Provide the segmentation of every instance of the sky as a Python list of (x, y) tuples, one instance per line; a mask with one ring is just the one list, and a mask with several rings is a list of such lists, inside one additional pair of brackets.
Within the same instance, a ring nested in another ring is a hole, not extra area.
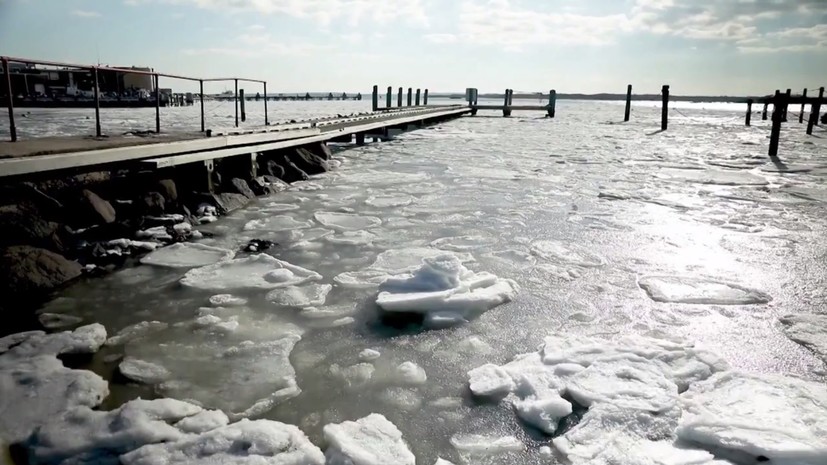
[[(268, 80), (268, 92), (367, 92), (373, 85), (429, 88), (433, 92), (461, 91), (470, 86), (483, 92), (556, 90), (565, 93), (624, 93), (627, 84), (634, 84), (636, 93), (656, 93), (667, 83), (675, 95), (765, 95), (777, 89), (804, 89), (827, 85), (827, 0), (0, 0), (0, 51), (2, 55), (89, 64), (150, 66), (162, 72), (201, 77), (243, 77)], [(188, 82), (162, 79), (161, 86), (194, 91)], [(231, 84), (216, 84), (207, 91), (231, 89)]]

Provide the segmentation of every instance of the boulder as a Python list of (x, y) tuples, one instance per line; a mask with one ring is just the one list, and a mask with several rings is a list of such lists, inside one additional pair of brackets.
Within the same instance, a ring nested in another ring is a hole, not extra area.
[(284, 169), (284, 174), (281, 178), (284, 182), (291, 183), (308, 179), (308, 174), (290, 160), (286, 154), (281, 154), (279, 162), (280, 166)]
[(820, 120), (822, 125), (827, 125), (827, 113), (826, 113), (822, 115)]
[(305, 148), (297, 148), (290, 155), (290, 160), (294, 162), (299, 168), (309, 175), (311, 175), (323, 173), (329, 170), (327, 162), (323, 159)]
[(269, 185), (271, 191), (274, 193), (280, 192), (285, 190), (290, 186), (286, 182), (276, 177), (268, 175), (264, 175), (263, 178)]
[(28, 293), (49, 291), (81, 275), (82, 267), (76, 262), (71, 261), (60, 255), (45, 249), (28, 246), (10, 246), (0, 250), (0, 295), (7, 296)]
[(111, 203), (103, 199), (93, 192), (87, 189), (82, 190), (81, 207), (81, 214), (88, 224), (113, 223), (116, 219), (116, 213), (114, 208)]
[(59, 224), (45, 220), (33, 205), (24, 203), (0, 206), (0, 246), (11, 245), (32, 245), (59, 252), (64, 249), (59, 232)]
[(141, 206), (144, 210), (144, 213), (149, 215), (158, 216), (165, 214), (166, 201), (164, 196), (159, 192), (147, 192), (141, 200)]
[(83, 189), (90, 188), (107, 184), (113, 179), (110, 171), (101, 171), (99, 172), (91, 172), (68, 176), (63, 175), (57, 178), (35, 182), (32, 186), (47, 195), (56, 198), (60, 198), (65, 195), (75, 192), (79, 189)]
[(158, 192), (161, 193), (168, 203), (172, 204), (176, 204), (178, 200), (178, 196), (177, 187), (174, 181), (170, 179), (164, 179), (157, 182)]
[(254, 178), (249, 182), (249, 186), (256, 195), (268, 195), (273, 193), (268, 183), (262, 175), (258, 177)]
[(232, 187), (231, 188), (233, 191), (246, 197), (251, 200), (256, 198), (256, 195), (245, 180), (240, 178), (233, 178), (230, 183)]
[(306, 146), (305, 148), (316, 156), (324, 160), (330, 160), (332, 157), (332, 153), (329, 147), (324, 143), (318, 143)]
[(211, 194), (211, 199), (220, 212), (225, 214), (232, 211), (242, 208), (250, 202), (249, 198), (243, 195), (235, 193), (222, 193), (220, 194)]
[(267, 160), (263, 167), (265, 173), (271, 176), (276, 177), (280, 179), (283, 179), (285, 175), (285, 169), (273, 160)]

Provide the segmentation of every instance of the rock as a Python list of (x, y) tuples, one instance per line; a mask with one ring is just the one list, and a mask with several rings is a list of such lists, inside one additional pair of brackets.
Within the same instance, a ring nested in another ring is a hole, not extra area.
[(68, 176), (62, 175), (57, 178), (32, 183), (32, 186), (47, 195), (56, 198), (60, 198), (64, 195), (76, 191), (81, 188), (89, 188), (111, 182), (112, 177), (109, 171), (94, 172), (84, 173), (72, 176)]
[(220, 194), (212, 194), (211, 197), (217, 208), (223, 213), (227, 213), (244, 207), (250, 202), (250, 198), (240, 194), (234, 193), (222, 193)]
[(285, 169), (273, 160), (267, 160), (264, 166), (264, 172), (275, 178), (283, 179), (285, 175)]
[(177, 187), (174, 181), (170, 179), (165, 179), (157, 181), (158, 190), (163, 196), (167, 201), (173, 204), (177, 203), (178, 199)]
[(257, 195), (268, 195), (272, 193), (272, 190), (263, 176), (261, 176), (252, 179), (249, 183), (250, 189)]
[(324, 160), (328, 160), (332, 159), (332, 152), (328, 146), (324, 143), (319, 143), (317, 144), (313, 144), (306, 147), (305, 148), (316, 156)]
[(82, 192), (82, 201), (85, 211), (81, 212), (91, 224), (112, 223), (116, 221), (116, 213), (114, 207), (107, 201), (103, 199), (93, 192), (85, 188)]
[(281, 156), (280, 165), (284, 168), (285, 174), (281, 178), (284, 182), (290, 183), (294, 182), (308, 179), (308, 174), (290, 160), (287, 155), (283, 154)]
[(268, 175), (264, 175), (263, 178), (268, 183), (271, 190), (274, 193), (280, 192), (285, 190), (290, 186), (286, 182), (276, 177)]
[(63, 244), (59, 234), (59, 224), (44, 220), (37, 209), (28, 204), (0, 205), (0, 245), (33, 245), (59, 252), (63, 250)]
[(822, 115), (820, 120), (822, 125), (827, 125), (827, 113), (826, 113)]
[(304, 148), (298, 148), (290, 155), (290, 159), (302, 170), (309, 175), (318, 174), (326, 172), (329, 168), (325, 160)]
[(166, 203), (164, 196), (158, 192), (147, 192), (141, 200), (142, 205), (145, 209), (146, 214), (157, 216), (164, 215)]
[(76, 262), (70, 261), (58, 254), (44, 249), (28, 246), (11, 246), (0, 250), (0, 295), (10, 295), (34, 292), (49, 291), (81, 275), (81, 265)]
[(279, 244), (269, 240), (251, 239), (244, 249), (245, 252), (261, 252), (269, 249), (274, 246)]
[(253, 192), (248, 184), (244, 179), (238, 178), (232, 178), (231, 182), (232, 188), (234, 191), (246, 197), (251, 200), (256, 198), (256, 194)]

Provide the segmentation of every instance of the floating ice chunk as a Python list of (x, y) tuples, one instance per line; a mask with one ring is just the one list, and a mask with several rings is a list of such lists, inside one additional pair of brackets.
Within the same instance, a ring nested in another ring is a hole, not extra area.
[(480, 313), (512, 300), (518, 290), (517, 284), (510, 280), (503, 280), (487, 272), (474, 273), (463, 266), (459, 258), (451, 254), (444, 254), (438, 256), (424, 259), (422, 265), (410, 275), (403, 275), (388, 278), (380, 287), (377, 303), (383, 310), (392, 312), (439, 313), (450, 312), (464, 317), (473, 314)]
[(161, 244), (155, 242), (137, 241), (123, 238), (119, 239), (111, 240), (106, 243), (107, 247), (117, 247), (123, 249), (133, 248), (148, 251), (152, 251), (157, 249)]
[(762, 304), (767, 303), (772, 300), (770, 296), (760, 291), (732, 283), (701, 278), (660, 276), (643, 277), (638, 281), (639, 286), (648, 294), (651, 299), (660, 302), (695, 304), (728, 305), (739, 305)]
[(299, 285), (309, 281), (321, 280), (321, 276), (317, 273), (291, 264), (264, 254), (257, 254), (248, 257), (222, 262), (188, 271), (180, 282), (184, 286), (207, 290), (252, 289), (268, 289)]
[(496, 396), (505, 395), (515, 390), (517, 386), (510, 374), (500, 367), (493, 364), (487, 364), (468, 371), (469, 381), (469, 385), (471, 392), (478, 396)]
[(422, 405), (422, 397), (413, 389), (409, 389), (398, 387), (393, 387), (385, 389), (379, 393), (379, 399), (386, 403), (403, 411), (408, 412), (419, 410)]
[(532, 253), (544, 259), (565, 264), (587, 268), (599, 267), (604, 265), (605, 261), (602, 257), (573, 244), (564, 244), (563, 242), (550, 240), (540, 240), (532, 243), (531, 247)]
[(431, 242), (431, 245), (436, 248), (451, 251), (468, 251), (484, 247), (494, 243), (493, 239), (482, 236), (477, 236), (467, 235), (465, 236), (447, 237), (438, 239)]
[(106, 340), (106, 329), (101, 325), (96, 323), (89, 325), (83, 326), (71, 331), (49, 334), (31, 334), (19, 342), (8, 351), (8, 358), (20, 358), (30, 356), (42, 355), (81, 354), (91, 354), (97, 352)]
[(210, 297), (209, 300), (210, 304), (215, 307), (241, 307), (246, 305), (248, 301), (244, 297), (235, 296), (231, 294), (218, 294)]
[(402, 438), (402, 434), (393, 423), (389, 421), (382, 415), (375, 413), (355, 421), (348, 421), (338, 424), (328, 424), (323, 429), (325, 439), (329, 446), (325, 453), (327, 460), (326, 465), (415, 465), (415, 457)]
[(54, 313), (40, 313), (38, 316), (38, 320), (43, 327), (52, 330), (65, 328), (73, 326), (83, 321), (83, 318), (77, 316)]
[(273, 212), (289, 211), (296, 210), (300, 208), (297, 204), (287, 204), (281, 203), (271, 202), (265, 205), (264, 211)]
[(332, 285), (328, 284), (318, 284), (312, 283), (301, 287), (291, 286), (271, 291), (267, 294), (266, 299), (271, 302), (277, 305), (289, 307), (300, 307), (320, 306), (324, 305), (328, 294), (332, 289)]
[(427, 380), (427, 376), (425, 370), (413, 362), (408, 361), (401, 364), (396, 367), (396, 374), (401, 382), (407, 385), (423, 385)]
[(145, 256), (140, 260), (142, 264), (165, 267), (178, 268), (198, 267), (213, 264), (217, 262), (229, 260), (233, 258), (235, 254), (233, 251), (197, 243), (176, 243), (157, 250)]
[(8, 350), (32, 337), (42, 337), (46, 335), (45, 331), (35, 330), (33, 331), (28, 331), (9, 335), (0, 338), (0, 354), (7, 352)]
[(410, 205), (414, 199), (411, 195), (403, 194), (397, 194), (395, 195), (373, 196), (367, 199), (365, 203), (371, 206), (380, 208), (399, 207)]
[(263, 231), (278, 232), (309, 228), (313, 226), (312, 222), (296, 221), (292, 216), (278, 215), (279, 216), (265, 217), (266, 218), (252, 220), (246, 223), (243, 227), (244, 231)]
[(125, 327), (114, 336), (110, 337), (106, 342), (105, 345), (110, 346), (123, 345), (146, 335), (166, 329), (168, 325), (167, 323), (158, 321), (144, 321), (139, 323)]
[(188, 403), (172, 399), (143, 400), (139, 399), (131, 401), (112, 411), (106, 412), (92, 410), (86, 407), (75, 408), (57, 415), (37, 430), (27, 443), (30, 454), (36, 463), (117, 463), (117, 456), (147, 444), (180, 440), (186, 435), (170, 424), (201, 412), (201, 407)]
[[(369, 270), (382, 271), (394, 273), (402, 273), (414, 270), (421, 267), (423, 259), (437, 257), (446, 254), (446, 252), (435, 248), (413, 247), (415, 248), (397, 249), (388, 250), (379, 254), (373, 264), (370, 265)], [(464, 253), (453, 253), (462, 263), (473, 262), (474, 258), (470, 254)]]
[(369, 244), (377, 238), (377, 235), (363, 230), (356, 231), (344, 231), (338, 234), (325, 237), (328, 242), (335, 244), (348, 245), (362, 245)]
[(523, 450), (524, 446), (516, 437), (510, 436), (495, 437), (483, 435), (469, 434), (459, 434), (451, 437), (450, 442), (455, 449), (462, 453), (474, 456), (482, 456), (497, 455), (509, 452)]
[(186, 465), (209, 464), (233, 465), (237, 464), (250, 465), (270, 464), (275, 465), (324, 465), (324, 456), (319, 448), (313, 445), (301, 430), (294, 426), (268, 420), (242, 421), (215, 429), (200, 435), (173, 442), (147, 445), (121, 456), (120, 460), (123, 465)]
[(352, 303), (344, 303), (346, 304), (331, 305), (320, 308), (312, 307), (306, 307), (301, 310), (299, 314), (301, 316), (308, 319), (339, 319), (353, 314), (356, 310), (356, 306)]
[(172, 241), (172, 237), (167, 231), (166, 226), (157, 226), (144, 230), (140, 230), (135, 233), (135, 237), (142, 239), (150, 239), (162, 241)]
[(330, 373), (335, 377), (343, 381), (347, 389), (363, 387), (371, 381), (376, 368), (371, 363), (358, 363), (358, 364), (342, 368), (339, 365), (335, 364), (330, 367)]
[(607, 402), (619, 407), (632, 408), (655, 412), (663, 412), (671, 409), (676, 405), (678, 398), (678, 389), (675, 383), (667, 379), (656, 364), (632, 355), (627, 357), (618, 357), (614, 360), (598, 361), (573, 376), (567, 385), (567, 391), (577, 403), (587, 407), (598, 402)]
[(813, 465), (827, 463), (827, 388), (822, 384), (789, 377), (731, 372), (724, 372), (692, 385), (690, 389), (680, 396), (684, 412), (677, 430), (678, 438), (708, 447), (740, 452), (756, 458), (763, 457), (774, 463), (792, 463), (803, 465)]
[(790, 339), (802, 345), (811, 350), (827, 362), (827, 315), (809, 314), (792, 314), (780, 318), (780, 322), (784, 325), (784, 332)]
[(372, 270), (362, 270), (364, 271), (350, 272), (345, 272), (334, 277), (334, 281), (342, 287), (359, 289), (372, 288), (378, 286), (391, 276), (387, 272)]
[(121, 374), (130, 380), (145, 384), (157, 384), (162, 382), (170, 377), (169, 371), (162, 366), (152, 363), (129, 357), (127, 357), (120, 363), (118, 368)]
[(381, 225), (381, 219), (371, 216), (362, 216), (349, 213), (327, 212), (317, 212), (314, 216), (317, 221), (326, 227), (332, 228), (341, 231), (354, 231), (367, 229)]
[(380, 352), (372, 349), (363, 349), (359, 354), (359, 359), (363, 361), (373, 361), (377, 359), (381, 356)]
[(219, 410), (202, 410), (201, 412), (183, 419), (174, 424), (174, 427), (185, 433), (189, 433), (200, 434), (227, 425), (229, 420), (226, 414)]
[(559, 420), (567, 416), (572, 413), (572, 405), (562, 397), (546, 396), (541, 398), (530, 398), (523, 400), (514, 400), (513, 405), (518, 417), (527, 424), (531, 425), (548, 434), (552, 434), (556, 432)]
[(447, 460), (441, 458), (437, 458), (437, 461), (433, 464), (436, 465), (454, 465), (454, 463)]

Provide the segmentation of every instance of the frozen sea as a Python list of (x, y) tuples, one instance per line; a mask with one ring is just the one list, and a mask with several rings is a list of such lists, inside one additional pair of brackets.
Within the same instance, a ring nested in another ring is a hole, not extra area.
[[(419, 464), (431, 465), (440, 457), (460, 464), (604, 463), (730, 463), (827, 464), (827, 417), (783, 423), (805, 411), (827, 413), (825, 298), (827, 136), (821, 127), (810, 137), (792, 116), (781, 135), (780, 163), (767, 159), (769, 124), (753, 114), (753, 127), (743, 126), (743, 105), (675, 103), (668, 132), (660, 132), (660, 105), (636, 102), (630, 123), (622, 123), (623, 102), (559, 101), (555, 120), (528, 111), (507, 119), (492, 111), (465, 117), (361, 147), (342, 147), (335, 155), (341, 166), (198, 229), (213, 234), (193, 247), (178, 248), (107, 276), (76, 283), (40, 311), (81, 318), (80, 324), (101, 323), (110, 337), (128, 328), (122, 339), (108, 342), (85, 367), (110, 382), (102, 410), (115, 409), (131, 399), (169, 397), (224, 411), (230, 419), (270, 419), (297, 426), (322, 450), (336, 438), (323, 427), (379, 413), (395, 424)], [(460, 322), (385, 311), (376, 304), (380, 283), (390, 276), (415, 272), (425, 258), (456, 256), (431, 265), (468, 268), (463, 283), (487, 276), (513, 285), (514, 295), (488, 307), (463, 310)], [(368, 102), (271, 102), (271, 121), (363, 112)], [(94, 121), (77, 109), (70, 120), (54, 110), (34, 110), (18, 124), (24, 138), (48, 121), (48, 132), (64, 135), (87, 132)], [(104, 110), (105, 132), (152, 128), (155, 110)], [(659, 434), (640, 434), (624, 415), (599, 410), (605, 406), (675, 417)], [(519, 354), (531, 354), (556, 371), (543, 390), (536, 390), (536, 370), (503, 368)], [(163, 126), (192, 130), (196, 108), (163, 108)], [(772, 423), (764, 436), (750, 431), (730, 442), (718, 433), (730, 413), (734, 430), (747, 422)], [(703, 362), (704, 369), (678, 370), (671, 360), (653, 375), (653, 360), (665, 360), (660, 351)], [(208, 104), (208, 126), (231, 125), (232, 105)], [(278, 242), (264, 257), (240, 251), (252, 238)], [(487, 365), (477, 392), (469, 391), (469, 371)], [(802, 433), (779, 446), (764, 439), (780, 432)], [(250, 103), (248, 122), (261, 117), (260, 107)], [(664, 349), (651, 341), (678, 344)], [(625, 386), (631, 375), (639, 385)]]

